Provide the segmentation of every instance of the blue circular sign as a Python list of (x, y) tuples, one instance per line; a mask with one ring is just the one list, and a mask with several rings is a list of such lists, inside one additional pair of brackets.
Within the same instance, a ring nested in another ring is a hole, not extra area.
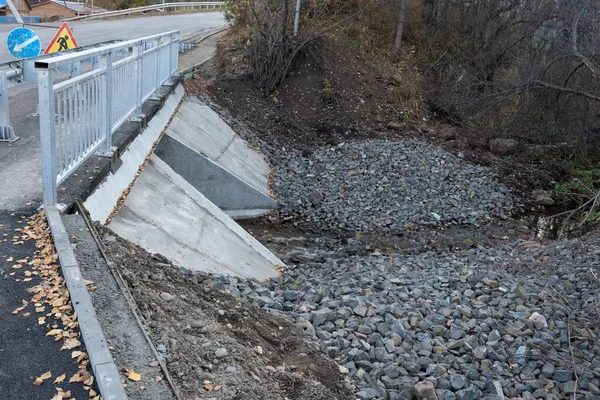
[(41, 41), (38, 35), (32, 30), (28, 28), (20, 27), (12, 30), (7, 36), (6, 41), (8, 49), (12, 56), (17, 59), (21, 59), (33, 57), (40, 55), (41, 51)]

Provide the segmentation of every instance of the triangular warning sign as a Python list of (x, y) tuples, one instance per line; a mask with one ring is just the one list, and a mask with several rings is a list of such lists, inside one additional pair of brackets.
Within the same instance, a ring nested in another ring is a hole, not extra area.
[(72, 32), (70, 28), (65, 21), (60, 27), (48, 46), (44, 52), (44, 54), (47, 54), (65, 50), (72, 49), (78, 47), (78, 45)]

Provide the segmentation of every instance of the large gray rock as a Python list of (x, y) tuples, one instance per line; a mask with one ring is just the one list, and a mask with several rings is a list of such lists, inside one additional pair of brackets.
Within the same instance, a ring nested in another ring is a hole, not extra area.
[(437, 393), (436, 395), (435, 387), (432, 382), (428, 381), (423, 381), (417, 383), (414, 387), (415, 398), (418, 400), (438, 400)]

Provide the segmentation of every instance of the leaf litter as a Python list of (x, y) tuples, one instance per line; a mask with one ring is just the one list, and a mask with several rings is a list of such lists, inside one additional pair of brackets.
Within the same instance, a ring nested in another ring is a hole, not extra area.
[[(27, 224), (22, 228), (16, 230), (20, 234), (12, 237), (13, 245), (23, 244), (25, 240), (34, 240), (37, 248), (33, 258), (28, 257), (19, 260), (11, 267), (15, 272), (8, 275), (14, 276), (16, 272), (22, 270), (24, 276), (23, 282), (28, 282), (33, 280), (32, 276), (39, 276), (40, 280), (38, 284), (26, 289), (32, 296), (31, 301), (22, 300), (22, 305), (14, 310), (12, 314), (17, 315), (31, 303), (34, 307), (34, 311), (38, 314), (44, 314), (37, 317), (37, 325), (45, 325), (49, 329), (45, 336), (51, 336), (56, 341), (63, 341), (61, 351), (78, 349), (81, 345), (80, 334), (78, 329), (77, 314), (73, 309), (66, 283), (59, 271), (58, 258), (46, 219), (45, 212), (41, 211), (27, 220)], [(74, 350), (70, 358), (76, 358), (78, 365), (78, 371), (69, 379), (69, 383), (82, 383), (84, 389), (88, 391), (89, 398), (93, 400), (100, 400), (101, 398), (92, 387), (94, 380), (93, 375), (88, 371), (89, 359), (87, 353), (79, 350)], [(71, 392), (56, 387), (57, 392), (51, 400), (72, 399)], [(48, 371), (35, 379), (32, 385), (39, 386), (52, 377), (52, 372)], [(54, 384), (64, 383), (67, 376), (65, 372), (54, 379)], [(15, 262), (11, 256), (5, 262)], [(29, 316), (32, 312), (25, 312), (22, 316)], [(25, 265), (29, 266), (31, 270), (21, 268)], [(53, 323), (48, 323), (48, 318), (52, 318)]]

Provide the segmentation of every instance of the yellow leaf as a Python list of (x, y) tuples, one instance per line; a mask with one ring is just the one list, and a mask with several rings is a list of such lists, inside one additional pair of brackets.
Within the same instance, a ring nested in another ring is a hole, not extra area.
[(47, 372), (41, 375), (40, 378), (42, 378), (44, 380), (48, 379), (52, 376), (50, 371), (47, 371)]
[(54, 384), (58, 384), (63, 382), (66, 377), (66, 374), (63, 374), (61, 375), (54, 380)]
[(141, 380), (141, 376), (138, 372), (137, 374), (133, 369), (127, 369), (126, 367), (125, 371), (125, 375), (131, 380), (136, 382)]
[(162, 381), (162, 378), (160, 376), (156, 376), (155, 379), (156, 382), (158, 382)]
[(7, 262), (12, 262), (13, 261), (13, 257), (9, 257), (6, 261)]
[(76, 373), (70, 378), (69, 383), (80, 382), (81, 382), (85, 379), (78, 373)]
[(71, 355), (72, 358), (74, 358), (78, 357), (83, 353), (80, 351), (73, 351)]
[(92, 397), (96, 396), (97, 394), (94, 389), (90, 389), (89, 392), (89, 396)]
[(61, 331), (60, 329), (53, 329), (49, 331), (46, 335), (47, 336), (53, 336), (58, 334), (62, 332)]
[(93, 281), (84, 279), (84, 282), (86, 286), (89, 285), (96, 283)]
[(33, 383), (33, 385), (40, 386), (43, 382), (43, 380), (38, 377), (38, 379), (37, 377)]
[(214, 391), (218, 391), (222, 389), (223, 385), (222, 384), (218, 384), (214, 386)]
[(205, 383), (203, 386), (205, 390), (212, 391), (213, 391), (214, 387), (215, 386), (211, 383)]

